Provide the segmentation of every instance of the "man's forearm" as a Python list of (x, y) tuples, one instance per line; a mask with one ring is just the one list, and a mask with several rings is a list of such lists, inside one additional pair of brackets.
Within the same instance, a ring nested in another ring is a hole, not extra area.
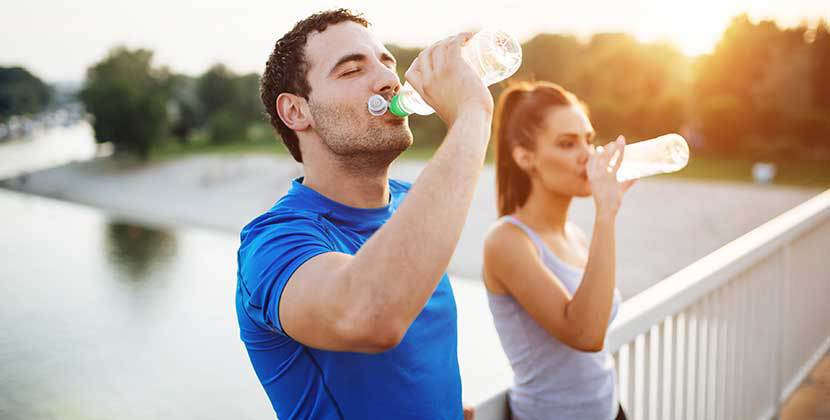
[(461, 234), (483, 164), (490, 132), (490, 115), (487, 111), (465, 113), (451, 126), (442, 145), (418, 178), (397, 211), (382, 228), (377, 231), (355, 256), (348, 267), (350, 290), (359, 295), (354, 298), (368, 297), (372, 302), (365, 302), (384, 319), (405, 324), (404, 329), (412, 322), (430, 297), (447, 267)]

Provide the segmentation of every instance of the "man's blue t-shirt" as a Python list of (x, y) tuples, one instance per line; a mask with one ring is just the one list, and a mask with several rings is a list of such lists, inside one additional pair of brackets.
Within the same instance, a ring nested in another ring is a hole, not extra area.
[(445, 273), (433, 294), (398, 346), (388, 351), (377, 354), (326, 351), (305, 346), (285, 334), (281, 327), (278, 307), (283, 289), (295, 270), (310, 258), (326, 252), (353, 254), (390, 218), (412, 185), (390, 179), (390, 205), (381, 208), (361, 209), (337, 203), (303, 185), (301, 177), (293, 181), (291, 189), (268, 211), (243, 227), (238, 255), (238, 281), (236, 295), (236, 306), (241, 336), (255, 371), (280, 419), (462, 419), (461, 386), (457, 355), (457, 314), (452, 288)]

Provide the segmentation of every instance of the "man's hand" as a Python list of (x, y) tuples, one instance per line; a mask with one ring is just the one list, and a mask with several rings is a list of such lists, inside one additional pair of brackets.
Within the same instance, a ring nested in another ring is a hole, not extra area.
[(461, 49), (474, 34), (466, 32), (445, 39), (429, 47), (421, 52), (406, 72), (405, 77), (428, 104), (433, 107), (440, 118), (450, 127), (460, 115), (475, 111), (483, 111), (488, 117), (493, 111), (493, 97), (482, 80), (462, 56)]

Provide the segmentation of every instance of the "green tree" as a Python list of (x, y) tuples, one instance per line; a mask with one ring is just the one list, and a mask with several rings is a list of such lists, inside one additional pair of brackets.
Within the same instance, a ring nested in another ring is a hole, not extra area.
[(247, 128), (253, 123), (262, 120), (262, 107), (259, 97), (259, 77), (256, 73), (239, 76), (221, 64), (213, 66), (200, 77), (197, 83), (197, 96), (203, 110), (207, 129), (210, 140), (215, 143), (224, 143), (241, 140), (246, 136)]
[(199, 78), (197, 88), (197, 94), (206, 116), (210, 116), (220, 109), (233, 104), (236, 100), (236, 87), (234, 81), (236, 75), (230, 70), (222, 64), (216, 64), (209, 69)]
[(145, 49), (130, 50), (124, 47), (119, 47), (112, 50), (108, 56), (88, 69), (85, 83), (80, 93), (80, 97), (87, 110), (94, 118), (95, 137), (98, 142), (112, 142), (117, 154), (127, 154), (146, 159), (151, 149), (166, 137), (168, 128), (167, 104), (169, 96), (166, 87), (167, 71), (152, 67), (153, 52)]
[(812, 100), (813, 108), (809, 114), (802, 116), (797, 127), (806, 147), (812, 149), (823, 149), (826, 158), (830, 158), (830, 24), (822, 19), (816, 27), (813, 41), (810, 45), (811, 76)]
[(22, 67), (0, 67), (0, 121), (5, 121), (9, 116), (41, 112), (48, 104), (53, 93), (50, 87)]
[[(629, 136), (629, 141), (641, 139), (671, 132), (681, 131), (687, 116), (689, 88), (691, 79), (688, 59), (671, 45), (659, 43), (641, 43), (629, 35), (612, 33), (594, 35), (586, 44), (572, 36), (541, 34), (523, 44), (523, 62), (521, 68), (510, 80), (545, 80), (554, 82), (573, 92), (588, 104), (592, 122), (601, 139), (610, 139), (621, 133)], [(494, 89), (496, 96), (509, 81)]]
[(249, 124), (255, 122), (265, 122), (265, 115), (259, 92), (259, 75), (255, 73), (249, 73), (235, 78), (235, 85), (236, 97), (234, 102), (235, 106), (238, 110), (239, 116), (242, 120)]
[(556, 34), (539, 34), (522, 45), (523, 56), (522, 65), (513, 78), (521, 80), (542, 80), (551, 81), (572, 89), (573, 82), (576, 75), (578, 61), (585, 47), (576, 37)]
[(176, 74), (168, 78), (168, 90), (170, 93), (169, 107), (170, 127), (170, 134), (174, 136), (181, 144), (187, 144), (193, 131), (203, 126), (205, 122), (204, 112), (197, 94), (197, 86), (198, 80), (192, 77)]
[(830, 47), (825, 23), (816, 28), (814, 40), (810, 41), (810, 32), (805, 24), (792, 28), (780, 28), (772, 21), (751, 22), (745, 14), (733, 19), (713, 53), (701, 59), (697, 68), (694, 98), (695, 114), (699, 119), (707, 148), (722, 153), (740, 155), (755, 159), (779, 159), (812, 157), (821, 149), (829, 152), (830, 122), (827, 111), (822, 109), (827, 98), (822, 95), (830, 66)]
[(813, 66), (811, 76), (813, 91), (813, 102), (816, 108), (822, 109), (830, 111), (830, 25), (822, 19), (816, 27), (814, 39), (811, 45), (811, 61)]

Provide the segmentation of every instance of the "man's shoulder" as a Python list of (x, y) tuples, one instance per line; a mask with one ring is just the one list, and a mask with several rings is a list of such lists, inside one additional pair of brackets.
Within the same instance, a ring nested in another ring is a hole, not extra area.
[(271, 236), (284, 234), (294, 232), (306, 232), (324, 229), (320, 222), (320, 214), (312, 211), (289, 207), (285, 207), (278, 204), (252, 220), (241, 229), (240, 238), (242, 243), (250, 242), (264, 236)]

